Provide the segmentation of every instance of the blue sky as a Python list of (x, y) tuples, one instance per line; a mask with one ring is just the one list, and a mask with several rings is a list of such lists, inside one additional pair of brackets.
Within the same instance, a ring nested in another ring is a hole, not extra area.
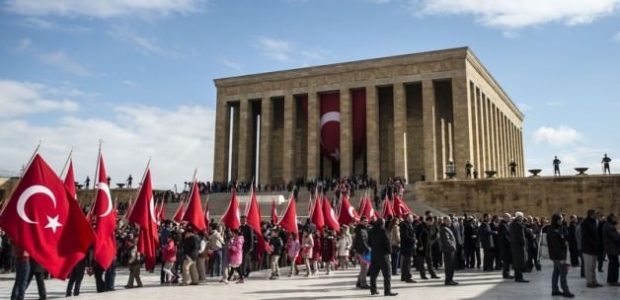
[(98, 143), (101, 138), (108, 171), (114, 182), (122, 182), (130, 173), (139, 178), (148, 159), (152, 157), (153, 179), (157, 188), (170, 188), (192, 177), (194, 168), (198, 168), (198, 179), (208, 180), (212, 178), (215, 94), (213, 79), (224, 77), (455, 47), (469, 46), (525, 114), (524, 129), (526, 168), (542, 168), (549, 175), (554, 154), (562, 159), (563, 174), (572, 174), (572, 167), (585, 166), (599, 174), (603, 152), (614, 158), (619, 155), (618, 112), (620, 108), (617, 73), (620, 67), (620, 0), (304, 0), (227, 1), (205, 0), (59, 0), (54, 1), (6, 0), (0, 2), (0, 171), (17, 172), (26, 161), (41, 138), (41, 152), (59, 173), (72, 146), (78, 181), (94, 173)]

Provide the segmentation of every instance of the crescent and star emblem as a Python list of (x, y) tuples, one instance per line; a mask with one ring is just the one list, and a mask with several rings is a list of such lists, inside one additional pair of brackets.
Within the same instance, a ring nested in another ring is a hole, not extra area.
[[(55, 210), (57, 205), (56, 199), (54, 195), (50, 189), (44, 186), (40, 185), (33, 185), (24, 190), (18, 199), (17, 206), (17, 212), (19, 217), (25, 222), (31, 224), (38, 224), (38, 222), (31, 220), (29, 216), (25, 213), (25, 207), (27, 203), (31, 198), (33, 196), (37, 194), (43, 194), (49, 197), (52, 202)], [(59, 217), (59, 214), (54, 217), (47, 216), (48, 223), (44, 228), (50, 228), (55, 233), (58, 227), (60, 227), (63, 225), (58, 221)]]
[[(335, 111), (331, 111), (326, 113), (321, 116), (321, 132), (324, 125), (330, 122), (336, 122), (340, 123), (340, 112)], [(333, 153), (330, 153), (330, 156), (334, 157), (336, 160), (340, 160), (340, 156), (338, 148), (335, 148)], [(325, 146), (323, 140), (321, 134), (321, 143), (324, 147)]]
[(153, 222), (156, 222), (157, 220), (156, 215), (155, 217), (154, 200), (152, 196), (149, 202), (149, 208), (151, 216)]
[(99, 215), (99, 217), (105, 217), (109, 215), (112, 212), (113, 206), (111, 198), (109, 186), (106, 184), (108, 183), (100, 182), (98, 184), (98, 189), (103, 191), (105, 193), (107, 200), (108, 204), (107, 209), (103, 214)]
[(349, 205), (348, 212), (351, 218), (352, 217), (353, 219), (354, 215), (354, 209), (351, 205), (350, 207)]

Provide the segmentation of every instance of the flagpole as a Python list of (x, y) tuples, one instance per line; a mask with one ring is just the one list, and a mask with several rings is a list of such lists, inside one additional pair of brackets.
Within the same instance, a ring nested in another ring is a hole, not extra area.
[(99, 139), (99, 146), (96, 167), (93, 184), (94, 190), (94, 195), (90, 210), (88, 215), (91, 216), (93, 211), (96, 204), (97, 196), (96, 198), (97, 192), (97, 188), (99, 177), (98, 179), (99, 167), (100, 163), (102, 155), (101, 155), (103, 139)]
[[(21, 173), (17, 183), (15, 186), (18, 187), (21, 182), (26, 171), (30, 166), (38, 152), (41, 146), (42, 142), (41, 138), (38, 144), (35, 149), (23, 171)], [(4, 200), (3, 201), (0, 205), (0, 216), (4, 211), (5, 207), (7, 206), (11, 199), (15, 190), (16, 189), (14, 189), (9, 196), (9, 197)]]
[(74, 148), (72, 147), (69, 154), (67, 159), (60, 174), (61, 179), (62, 178), (67, 168), (72, 157), (72, 155)]

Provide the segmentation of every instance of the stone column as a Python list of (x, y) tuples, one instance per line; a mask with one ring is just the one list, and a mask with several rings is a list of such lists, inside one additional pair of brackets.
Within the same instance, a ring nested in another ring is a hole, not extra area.
[(228, 103), (222, 100), (218, 91), (218, 96), (216, 100), (216, 128), (219, 129), (215, 131), (215, 145), (217, 145), (214, 152), (213, 176), (213, 180), (221, 182), (227, 181), (228, 177), (228, 163), (230, 158), (228, 156), (229, 152), (228, 150), (230, 135), (229, 137), (230, 129), (230, 111)]
[(466, 160), (472, 159), (472, 146), (471, 139), (472, 135), (471, 128), (472, 128), (470, 110), (471, 112), (471, 104), (468, 96), (467, 81), (466, 76), (461, 77), (453, 77), (451, 81), (452, 83), (452, 93), (453, 113), (454, 143), (456, 147), (454, 150), (454, 162), (457, 167), (458, 165), (458, 178), (465, 178), (465, 173), (460, 166), (464, 165)]
[(434, 84), (432, 80), (424, 80), (422, 83), (422, 97), (424, 144), (424, 173), (427, 181), (435, 181), (438, 179), (437, 168), (437, 156), (436, 133), (436, 102)]
[(395, 83), (393, 86), (393, 114), (394, 124), (393, 122), (394, 129), (393, 133), (394, 137), (394, 165), (393, 169), (396, 176), (405, 176), (404, 144), (404, 134), (407, 129), (407, 104), (405, 94), (405, 88), (403, 83)]
[(366, 138), (367, 166), (367, 174), (372, 178), (376, 180), (380, 180), (380, 169), (379, 124), (379, 120), (378, 116), (379, 110), (376, 86), (371, 85), (366, 87), (366, 119), (367, 133)]
[(518, 133), (519, 139), (519, 153), (518, 157), (520, 162), (517, 170), (517, 174), (521, 176), (525, 175), (523, 174), (525, 169), (524, 163), (524, 159), (523, 140), (523, 136), (522, 129), (519, 129), (519, 135)]
[(488, 107), (488, 115), (490, 142), (489, 146), (490, 158), (490, 165), (488, 169), (498, 171), (497, 157), (495, 153), (495, 149), (496, 141), (495, 137), (494, 114), (495, 110), (492, 101), (488, 98), (486, 98), (487, 103)]
[(248, 99), (244, 98), (240, 100), (239, 111), (239, 132), (238, 155), (238, 176), (237, 180), (242, 181), (248, 181), (252, 179), (251, 161), (254, 151), (252, 151), (250, 138), (252, 134), (252, 125), (251, 106)]
[[(476, 88), (474, 84), (470, 80), (469, 88), (469, 92), (471, 105), (471, 109), (470, 113), (472, 118), (472, 127), (473, 137), (472, 135), (473, 151), (472, 157), (470, 160), (473, 165), (477, 169), (480, 163), (480, 134), (479, 127), (480, 129), (479, 120), (478, 108), (479, 110), (478, 102), (476, 96)], [(462, 165), (461, 168), (463, 170)]]
[(273, 116), (272, 117), (273, 105), (272, 99), (268, 96), (264, 95), (261, 102), (260, 143), (259, 181), (258, 182), (263, 185), (266, 184), (272, 184), (271, 171), (271, 139)]
[(320, 169), (319, 162), (319, 121), (320, 115), (319, 106), (319, 102), (317, 98), (317, 94), (315, 90), (311, 89), (308, 94), (308, 127), (307, 144), (308, 148), (307, 153), (307, 173), (306, 180), (313, 180), (317, 178)]
[(352, 141), (353, 143), (352, 120), (352, 106), (351, 93), (348, 88), (342, 88), (340, 91), (340, 160), (340, 173), (341, 177), (346, 177), (352, 175), (353, 165), (353, 148)]
[(291, 90), (286, 90), (284, 97), (284, 118), (283, 149), (283, 177), (286, 182), (290, 181), (294, 179), (293, 168), (293, 151), (294, 153), (293, 140), (294, 130), (295, 130), (293, 121), (296, 115), (295, 108), (295, 100), (292, 94)]
[(490, 146), (490, 141), (489, 118), (489, 114), (488, 105), (485, 94), (481, 93), (480, 101), (482, 109), (482, 117), (481, 121), (483, 125), (483, 129), (482, 133), (483, 139), (483, 164), (482, 168), (479, 168), (479, 176), (484, 177), (484, 171), (492, 169), (491, 165)]

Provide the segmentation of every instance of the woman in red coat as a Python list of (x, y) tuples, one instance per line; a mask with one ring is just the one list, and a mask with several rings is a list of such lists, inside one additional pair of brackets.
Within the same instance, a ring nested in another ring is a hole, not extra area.
[(334, 269), (334, 264), (336, 249), (336, 240), (334, 234), (331, 230), (326, 230), (326, 231), (322, 239), (321, 251), (322, 255), (322, 262), (325, 263), (326, 273), (328, 275), (330, 274), (330, 270)]
[(313, 242), (313, 255), (312, 259), (313, 271), (312, 273), (313, 275), (318, 273), (318, 269), (319, 267), (318, 263), (320, 260), (322, 252), (321, 250), (322, 246), (321, 241), (321, 236), (320, 232), (316, 232), (312, 234)]

